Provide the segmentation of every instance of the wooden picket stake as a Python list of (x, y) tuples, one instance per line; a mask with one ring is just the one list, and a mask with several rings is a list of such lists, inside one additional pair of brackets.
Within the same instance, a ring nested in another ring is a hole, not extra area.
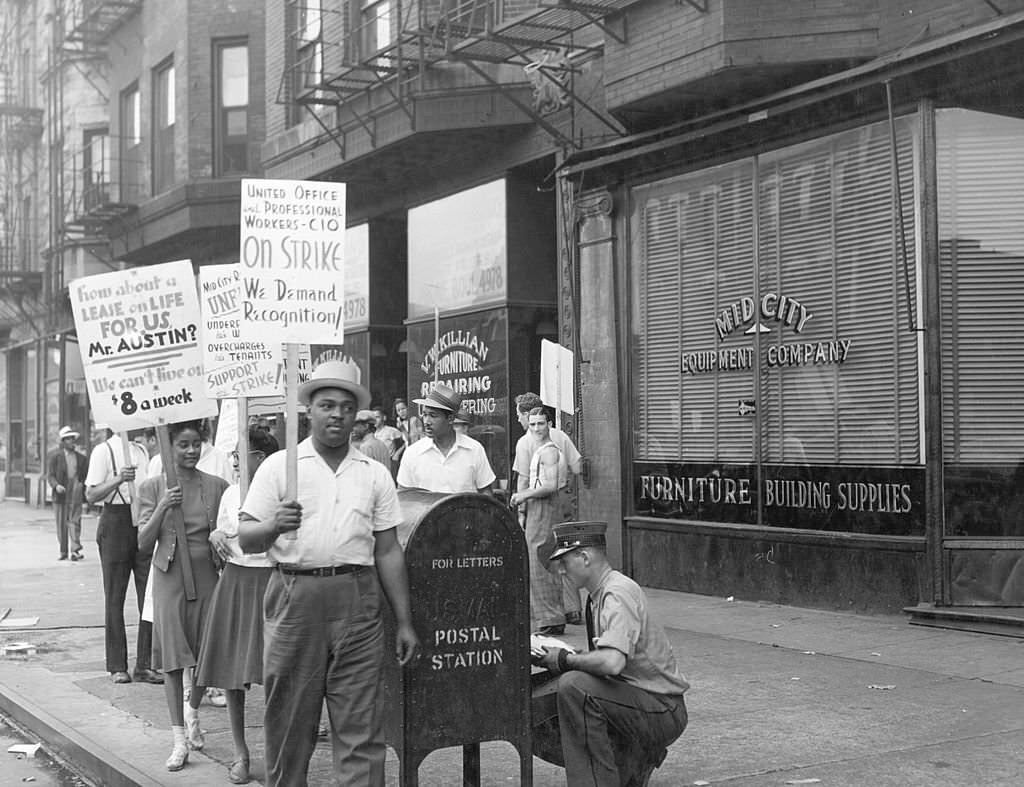
[(248, 399), (244, 397), (237, 397), (237, 435), (236, 450), (238, 457), (238, 463), (239, 503), (243, 503), (247, 492), (249, 480), (248, 441)]
[[(299, 345), (295, 343), (286, 343), (286, 374), (285, 378), (286, 392), (285, 408), (286, 432), (286, 499), (292, 501), (297, 500), (297, 454), (298, 432), (298, 379)], [(298, 536), (297, 531), (292, 530), (282, 534), (281, 537), (290, 540), (295, 540)]]

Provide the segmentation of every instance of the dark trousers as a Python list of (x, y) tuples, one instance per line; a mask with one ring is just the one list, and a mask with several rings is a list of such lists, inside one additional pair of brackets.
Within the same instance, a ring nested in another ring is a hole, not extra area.
[[(143, 609), (146, 585), (152, 558), (152, 552), (143, 553), (138, 550), (137, 528), (133, 525), (130, 505), (105, 504), (98, 523), (97, 538), (103, 578), (105, 602), (105, 633), (106, 667), (108, 672), (127, 671), (127, 640), (124, 615), (124, 606), (130, 581), (133, 575), (139, 612)], [(137, 640), (136, 669), (148, 669), (151, 664), (152, 642), (152, 623), (140, 620)]]
[(330, 721), (335, 776), (338, 784), (365, 787), (384, 787), (385, 746), (381, 726), (382, 716), (378, 701), (382, 672), (384, 647), (377, 574), (370, 566), (356, 572), (331, 577), (295, 576), (273, 571), (264, 598), (264, 628), (265, 756), (268, 787), (306, 787), (308, 766), (316, 744), (318, 724), (325, 699)]
[(62, 500), (53, 502), (57, 537), (61, 556), (66, 557), (70, 553), (81, 551), (82, 546), (80, 541), (82, 508), (80, 493), (73, 496), (69, 492)]
[(657, 762), (664, 749), (681, 735), (687, 724), (687, 712), (682, 695), (659, 695), (636, 688), (620, 680), (598, 677), (579, 671), (570, 671), (560, 676), (558, 686), (558, 717), (568, 787), (618, 787), (636, 783), (634, 779), (647, 762)]

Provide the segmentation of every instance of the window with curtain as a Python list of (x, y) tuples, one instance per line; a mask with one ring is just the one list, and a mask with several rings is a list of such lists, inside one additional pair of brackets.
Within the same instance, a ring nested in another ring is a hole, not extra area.
[(244, 174), (249, 170), (248, 150), (249, 136), (249, 51), (247, 40), (239, 40), (214, 42), (215, 83), (214, 153), (215, 171), (217, 175)]
[(875, 124), (636, 189), (633, 202), (634, 449), (637, 513), (685, 518), (891, 534), (924, 532), (919, 335), (911, 326), (919, 313), (914, 197), (916, 145), (912, 118), (897, 123), (900, 201), (897, 207), (888, 123)]
[(117, 193), (111, 195), (114, 200), (120, 202), (129, 202), (138, 196), (138, 190), (140, 185), (141, 149), (142, 134), (141, 129), (141, 105), (138, 85), (134, 84), (122, 92), (120, 99), (118, 188)]
[(153, 194), (160, 194), (175, 183), (175, 144), (174, 133), (176, 117), (175, 104), (175, 71), (173, 60), (168, 60), (153, 70), (153, 154), (152, 158), (153, 176)]

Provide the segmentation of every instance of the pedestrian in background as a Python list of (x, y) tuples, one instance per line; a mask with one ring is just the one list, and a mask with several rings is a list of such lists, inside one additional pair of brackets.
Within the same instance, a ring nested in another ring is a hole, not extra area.
[(553, 541), (553, 527), (559, 519), (555, 500), (558, 490), (565, 486), (568, 471), (564, 454), (550, 438), (550, 417), (545, 407), (534, 407), (529, 414), (529, 435), (534, 441), (527, 488), (514, 492), (510, 501), (511, 505), (520, 509), (528, 550), (531, 623), (531, 630), (543, 635), (556, 636), (564, 634), (565, 616), (561, 575), (555, 572), (548, 559)]
[[(196, 679), (197, 685), (221, 687), (225, 692), (227, 712), (236, 755), (228, 770), (230, 783), (243, 784), (250, 780), (250, 754), (245, 735), (245, 693), (251, 685), (263, 683), (263, 599), (273, 566), (265, 553), (244, 554), (238, 542), (238, 521), (241, 504), (239, 484), (227, 488), (221, 499), (216, 528), (209, 537), (212, 548), (225, 564), (214, 591), (201, 640)], [(239, 446), (248, 452), (248, 472), (250, 481), (263, 460), (278, 450), (277, 441), (266, 431), (250, 426), (247, 447)]]
[(403, 666), (413, 658), (419, 645), (412, 624), (404, 556), (396, 535), (400, 514), (393, 479), (384, 467), (350, 446), (349, 437), (357, 411), (370, 405), (370, 394), (358, 381), (358, 369), (346, 362), (330, 361), (319, 365), (299, 390), (300, 401), (308, 407), (311, 433), (297, 448), (297, 499), (288, 498), (286, 452), (271, 455), (257, 470), (242, 507), (239, 526), (240, 545), (248, 553), (266, 551), (275, 566), (265, 596), (264, 650), (265, 728), (267, 785), (307, 785), (307, 772), (325, 699), (329, 714), (336, 780), (339, 784), (383, 787), (385, 751), (379, 698), (385, 654), (379, 590), (383, 589), (397, 620), (396, 658)]
[[(102, 505), (97, 531), (97, 537), (103, 580), (105, 608), (105, 643), (106, 667), (116, 683), (128, 683), (133, 681), (161, 684), (164, 679), (151, 668), (152, 648), (152, 623), (140, 619), (137, 637), (136, 666), (132, 676), (127, 672), (127, 639), (124, 616), (124, 605), (129, 583), (133, 577), (139, 611), (141, 616), (152, 554), (152, 549), (140, 549), (132, 506), (131, 486), (145, 480), (148, 458), (145, 451), (135, 443), (114, 433), (107, 424), (95, 424), (93, 438), (96, 443), (89, 458), (85, 495), (88, 502)], [(126, 451), (130, 459), (125, 462)]]
[[(146, 480), (138, 488), (139, 544), (141, 549), (153, 551), (154, 662), (166, 674), (165, 694), (172, 726), (173, 749), (165, 765), (169, 771), (181, 770), (187, 762), (189, 749), (202, 749), (204, 742), (197, 710), (203, 695), (203, 687), (193, 686), (189, 703), (184, 708), (183, 671), (196, 666), (206, 614), (218, 577), (214, 554), (211, 549), (210, 536), (227, 482), (197, 469), (203, 442), (201, 423), (194, 421), (171, 424), (168, 432), (178, 484), (169, 488), (163, 474)], [(188, 550), (188, 567), (182, 554)], [(189, 598), (189, 590), (194, 590), (194, 598)]]
[(351, 434), (350, 443), (366, 456), (382, 464), (390, 473), (392, 469), (391, 458), (392, 453), (390, 447), (375, 436), (377, 417), (373, 410), (365, 409), (357, 411)]
[(87, 474), (88, 460), (85, 454), (77, 450), (76, 441), (80, 434), (67, 426), (62, 426), (58, 434), (59, 446), (48, 458), (48, 482), (51, 486), (58, 544), (60, 549), (59, 560), (79, 561), (83, 558), (81, 539), (81, 520), (84, 497), (84, 485)]

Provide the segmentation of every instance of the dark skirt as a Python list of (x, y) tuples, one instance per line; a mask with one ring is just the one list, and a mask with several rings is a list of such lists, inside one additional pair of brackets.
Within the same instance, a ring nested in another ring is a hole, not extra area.
[(151, 570), (154, 577), (153, 667), (166, 672), (187, 668), (196, 664), (206, 617), (218, 578), (208, 548), (201, 552), (190, 551), (191, 561), (197, 596), (193, 601), (187, 601), (181, 562), (174, 559), (166, 573), (153, 566)]
[(207, 616), (197, 670), (197, 685), (212, 686), (227, 690), (243, 689), (254, 683), (262, 685), (263, 657), (263, 597), (273, 569), (268, 567), (249, 567), (227, 563), (215, 590)]

